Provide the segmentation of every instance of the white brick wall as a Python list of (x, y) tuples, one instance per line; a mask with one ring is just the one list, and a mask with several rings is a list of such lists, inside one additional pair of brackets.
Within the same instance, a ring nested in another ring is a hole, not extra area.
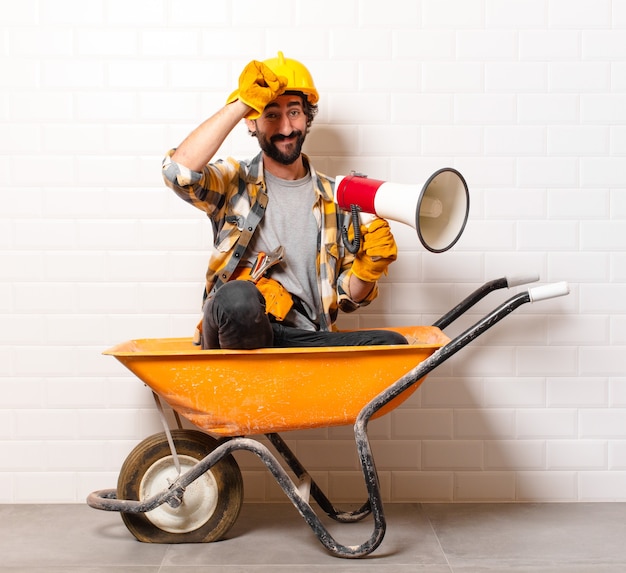
[[(385, 499), (395, 501), (602, 501), (626, 499), (626, 0), (348, 0), (336, 2), (229, 0), (0, 0), (0, 386), (0, 502), (82, 502), (90, 490), (114, 487), (121, 462), (138, 441), (161, 427), (148, 389), (101, 350), (129, 338), (189, 335), (198, 316), (199, 297), (211, 236), (206, 220), (164, 188), (160, 176), (161, 155), (222, 103), (247, 60), (273, 57), (278, 49), (307, 63), (323, 97), (307, 147), (319, 170), (334, 175), (357, 169), (374, 177), (419, 186), (434, 170), (449, 164), (464, 173), (472, 194), (472, 211), (465, 235), (452, 251), (435, 256), (422, 250), (412, 229), (393, 223), (401, 252), (374, 305), (341, 321), (345, 327), (430, 323), (485, 280), (537, 270), (545, 281), (570, 281), (571, 296), (522, 308), (439, 368), (407, 403), (370, 427)], [(349, 427), (285, 436), (333, 499), (361, 501), (364, 490)], [(269, 476), (251, 456), (239, 455), (249, 500), (285, 499)], [(220, 155), (251, 156), (257, 149), (242, 125), (224, 145)], [(472, 309), (456, 328), (465, 327), (505, 296), (500, 294)]]

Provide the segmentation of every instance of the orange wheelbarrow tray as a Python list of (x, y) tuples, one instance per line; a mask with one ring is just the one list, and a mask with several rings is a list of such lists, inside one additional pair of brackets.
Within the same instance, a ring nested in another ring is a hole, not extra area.
[[(106, 350), (153, 390), (165, 431), (140, 442), (123, 463), (116, 489), (93, 491), (86, 501), (93, 508), (120, 512), (126, 527), (141, 541), (163, 543), (209, 542), (222, 538), (236, 521), (243, 499), (243, 483), (239, 467), (231, 454), (241, 449), (257, 454), (329, 553), (346, 558), (364, 557), (381, 544), (386, 526), (378, 478), (367, 434), (368, 421), (390, 412), (415, 392), (428, 373), (523, 304), (569, 293), (566, 282), (536, 287), (512, 297), (451, 341), (442, 331), (490, 292), (538, 280), (534, 277), (501, 278), (484, 284), (432, 325), (392, 328), (406, 336), (410, 345), (345, 347), (271, 348), (252, 350), (200, 350), (187, 338), (132, 340)], [(355, 512), (336, 509), (280, 436), (278, 432), (354, 424), (355, 440), (369, 499)], [(375, 527), (370, 538), (358, 546), (341, 545), (331, 536), (310, 503), (311, 496), (328, 516), (339, 522), (356, 522), (372, 514)], [(165, 401), (174, 411), (179, 428), (170, 431), (160, 401)], [(201, 430), (183, 430), (179, 415), (187, 419)], [(265, 435), (275, 452), (252, 436)]]

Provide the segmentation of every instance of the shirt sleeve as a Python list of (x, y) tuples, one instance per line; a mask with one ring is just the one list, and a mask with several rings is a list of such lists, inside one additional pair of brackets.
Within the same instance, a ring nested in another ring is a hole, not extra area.
[(352, 299), (350, 295), (349, 284), (352, 273), (350, 269), (342, 273), (339, 277), (337, 283), (338, 303), (341, 310), (348, 313), (356, 310), (361, 307), (369, 305), (378, 295), (379, 291), (377, 282), (367, 296), (361, 301), (357, 302)]
[(194, 171), (172, 160), (171, 157), (175, 151), (175, 149), (171, 149), (166, 155), (162, 163), (162, 170), (164, 179), (169, 187), (189, 187), (199, 183), (203, 173)]
[(231, 181), (235, 179), (239, 172), (239, 164), (235, 159), (221, 160), (207, 165), (200, 171), (194, 171), (171, 159), (175, 149), (168, 151), (162, 163), (162, 173), (165, 184), (170, 188), (181, 198), (195, 207), (205, 212), (211, 217), (216, 216)]

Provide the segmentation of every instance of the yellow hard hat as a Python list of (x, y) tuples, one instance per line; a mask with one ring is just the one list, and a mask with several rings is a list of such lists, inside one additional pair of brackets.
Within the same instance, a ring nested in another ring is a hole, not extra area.
[(291, 91), (298, 91), (305, 94), (310, 104), (316, 104), (319, 100), (319, 95), (309, 71), (303, 64), (293, 59), (285, 58), (283, 52), (279, 51), (277, 57), (268, 59), (263, 61), (277, 76), (284, 76), (287, 80), (287, 85), (286, 90)]

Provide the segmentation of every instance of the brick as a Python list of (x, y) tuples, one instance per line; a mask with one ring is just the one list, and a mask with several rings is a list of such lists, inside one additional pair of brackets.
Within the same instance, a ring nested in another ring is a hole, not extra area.
[(604, 472), (592, 471), (580, 472), (578, 478), (579, 486), (578, 500), (583, 501), (608, 502), (621, 502), (626, 501), (626, 472), (622, 471)]
[(607, 442), (600, 440), (548, 440), (546, 447), (547, 470), (604, 470), (608, 469), (607, 460)]
[(396, 439), (443, 439), (452, 437), (453, 427), (453, 420), (452, 413), (447, 410), (436, 410), (432, 409), (426, 410), (398, 409), (393, 415), (392, 430), (392, 436)]
[[(333, 500), (342, 500), (346, 502), (363, 503), (367, 500), (367, 490), (364, 483), (363, 474), (360, 472), (333, 472), (329, 477), (329, 498)], [(391, 478), (389, 472), (382, 472), (379, 474), (380, 490), (383, 500), (390, 500)]]
[(485, 439), (513, 437), (515, 433), (515, 414), (514, 410), (496, 409), (485, 410), (471, 409), (456, 409), (454, 412), (454, 437), (461, 440), (466, 439)]
[(567, 438), (574, 438), (577, 434), (577, 418), (576, 411), (572, 409), (552, 409), (548, 410), (530, 409), (518, 411), (516, 419), (517, 427), (517, 438), (532, 438), (536, 439), (540, 437)]
[(542, 471), (544, 472), (520, 472), (517, 474), (516, 489), (516, 500), (524, 502), (554, 502), (558, 501), (565, 502), (574, 502), (577, 498), (577, 473), (564, 471), (554, 472)]
[(401, 502), (405, 503), (416, 502), (450, 502), (453, 500), (454, 484), (454, 475), (450, 472), (414, 472), (405, 471), (401, 472), (392, 472), (391, 491), (391, 500), (394, 502)]
[(488, 0), (486, 7), (486, 22), (489, 27), (498, 28), (503, 27), (517, 29), (523, 29), (527, 28), (532, 29), (543, 28), (546, 24), (546, 16), (545, 3), (541, 0), (512, 0), (504, 4), (496, 0)]
[(581, 410), (579, 414), (580, 424), (579, 435), (584, 438), (613, 438), (622, 439), (626, 437), (626, 410), (617, 408), (608, 411), (605, 409), (595, 409)]
[(608, 393), (606, 380), (599, 378), (587, 378), (579, 377), (573, 380), (569, 378), (560, 378), (548, 379), (547, 386), (547, 405), (553, 407), (577, 407), (581, 408), (594, 407), (599, 407), (608, 405)]
[(610, 27), (611, 19), (611, 2), (608, 0), (576, 0), (572, 1), (564, 0), (557, 0), (549, 4), (548, 11), (549, 21), (552, 26), (558, 28), (568, 28), (579, 29), (582, 25), (586, 28), (603, 28)]
[(491, 472), (460, 472), (455, 475), (455, 493), (454, 500), (459, 502), (468, 501), (495, 502), (509, 502), (515, 500), (515, 475), (510, 472)]
[(425, 440), (422, 444), (422, 470), (478, 470), (483, 469), (484, 459), (483, 461), (484, 449), (483, 441), (477, 440), (457, 440), (453, 441)]
[(546, 467), (545, 454), (546, 447), (544, 440), (489, 440), (485, 442), (485, 470), (541, 470)]

